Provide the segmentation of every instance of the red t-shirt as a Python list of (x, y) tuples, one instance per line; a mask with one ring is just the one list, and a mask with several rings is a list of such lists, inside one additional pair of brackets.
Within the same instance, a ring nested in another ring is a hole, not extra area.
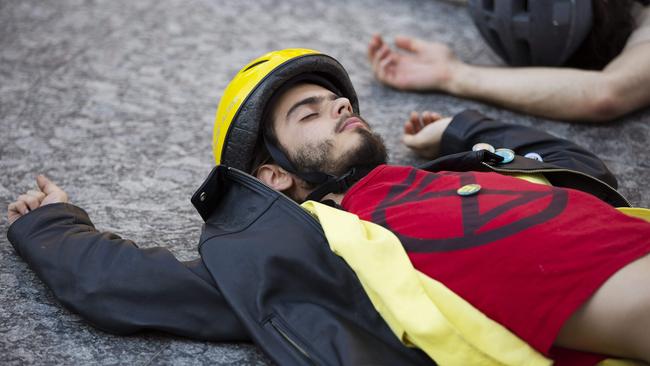
[[(348, 191), (341, 204), (345, 210), (390, 229), (399, 238), (415, 268), (444, 284), (492, 319), (506, 327), (539, 351), (547, 355), (563, 324), (608, 278), (627, 264), (650, 252), (650, 223), (625, 215), (593, 196), (580, 191), (531, 183), (520, 179), (495, 173), (467, 172), (429, 172), (409, 167), (384, 165), (375, 169)], [(460, 187), (474, 183), (481, 185), (480, 192), (470, 196), (461, 196), (456, 192)], [(595, 364), (600, 358), (581, 353), (582, 365)]]

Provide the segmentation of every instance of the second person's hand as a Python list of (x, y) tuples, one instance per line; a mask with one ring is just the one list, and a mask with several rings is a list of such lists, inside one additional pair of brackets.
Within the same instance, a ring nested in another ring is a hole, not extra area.
[(458, 59), (447, 45), (440, 43), (430, 42), (408, 37), (395, 37), (395, 45), (398, 50), (394, 50), (384, 41), (380, 35), (375, 34), (370, 41), (368, 47), (368, 57), (375, 77), (382, 82), (392, 87), (402, 90), (414, 90), (418, 91), (431, 90), (447, 90), (457, 68), (462, 66), (462, 62)]

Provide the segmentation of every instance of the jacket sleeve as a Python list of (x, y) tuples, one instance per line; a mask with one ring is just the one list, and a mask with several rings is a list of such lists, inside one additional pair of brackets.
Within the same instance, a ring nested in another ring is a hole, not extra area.
[(60, 203), (43, 206), (20, 218), (10, 226), (7, 236), (18, 254), (23, 258), (62, 303), (98, 328), (111, 333), (128, 334), (143, 330), (158, 330), (198, 339), (228, 341), (245, 340), (249, 339), (243, 327), (226, 302), (201, 260), (182, 263), (177, 260), (169, 250), (162, 248), (139, 249), (133, 242), (125, 240), (114, 234), (97, 231), (84, 210), (69, 204)]
[(562, 168), (581, 172), (601, 180), (617, 189), (617, 182), (614, 176), (597, 156), (572, 142), (529, 127), (504, 123), (493, 120), (473, 110), (468, 110), (456, 115), (443, 134), (441, 144), (441, 155), (448, 155), (471, 150), (473, 145), (480, 142), (487, 143), (497, 148), (510, 148), (518, 155), (522, 156), (533, 151), (540, 155), (546, 163), (550, 163)]

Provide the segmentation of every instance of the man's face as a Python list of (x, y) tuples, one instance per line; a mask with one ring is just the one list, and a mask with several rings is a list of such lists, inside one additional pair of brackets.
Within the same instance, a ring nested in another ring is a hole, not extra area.
[(272, 112), (275, 132), (279, 142), (289, 154), (289, 158), (298, 170), (305, 171), (319, 171), (339, 176), (355, 165), (377, 165), (385, 163), (387, 159), (386, 149), (380, 136), (373, 133), (367, 123), (354, 113), (349, 100), (338, 96), (326, 88), (313, 84), (298, 84), (281, 95)]

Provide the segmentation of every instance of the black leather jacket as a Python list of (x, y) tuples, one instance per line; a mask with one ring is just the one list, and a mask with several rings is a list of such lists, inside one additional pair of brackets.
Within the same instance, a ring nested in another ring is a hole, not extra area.
[[(179, 262), (168, 250), (161, 248), (140, 249), (135, 244), (116, 235), (97, 231), (84, 210), (69, 204), (53, 204), (42, 207), (18, 219), (9, 229), (8, 236), (15, 249), (65, 306), (78, 313), (95, 326), (111, 333), (128, 334), (147, 329), (155, 329), (194, 338), (219, 341), (253, 340), (278, 364), (374, 365), (433, 364), (421, 351), (402, 346), (373, 307), (355, 275), (342, 259), (331, 252), (319, 224), (295, 203), (247, 174), (224, 167), (216, 167), (191, 200), (205, 221), (199, 245), (201, 258), (190, 262)], [(617, 181), (596, 156), (572, 143), (530, 128), (491, 121), (477, 112), (467, 111), (456, 116), (443, 135), (440, 158), (422, 166), (430, 170), (542, 172), (555, 185), (587, 191), (616, 206), (630, 205), (615, 189)], [(513, 149), (520, 155), (534, 151), (544, 157), (544, 163), (518, 157), (510, 164), (497, 164), (500, 158), (483, 151), (468, 151), (477, 141)]]

